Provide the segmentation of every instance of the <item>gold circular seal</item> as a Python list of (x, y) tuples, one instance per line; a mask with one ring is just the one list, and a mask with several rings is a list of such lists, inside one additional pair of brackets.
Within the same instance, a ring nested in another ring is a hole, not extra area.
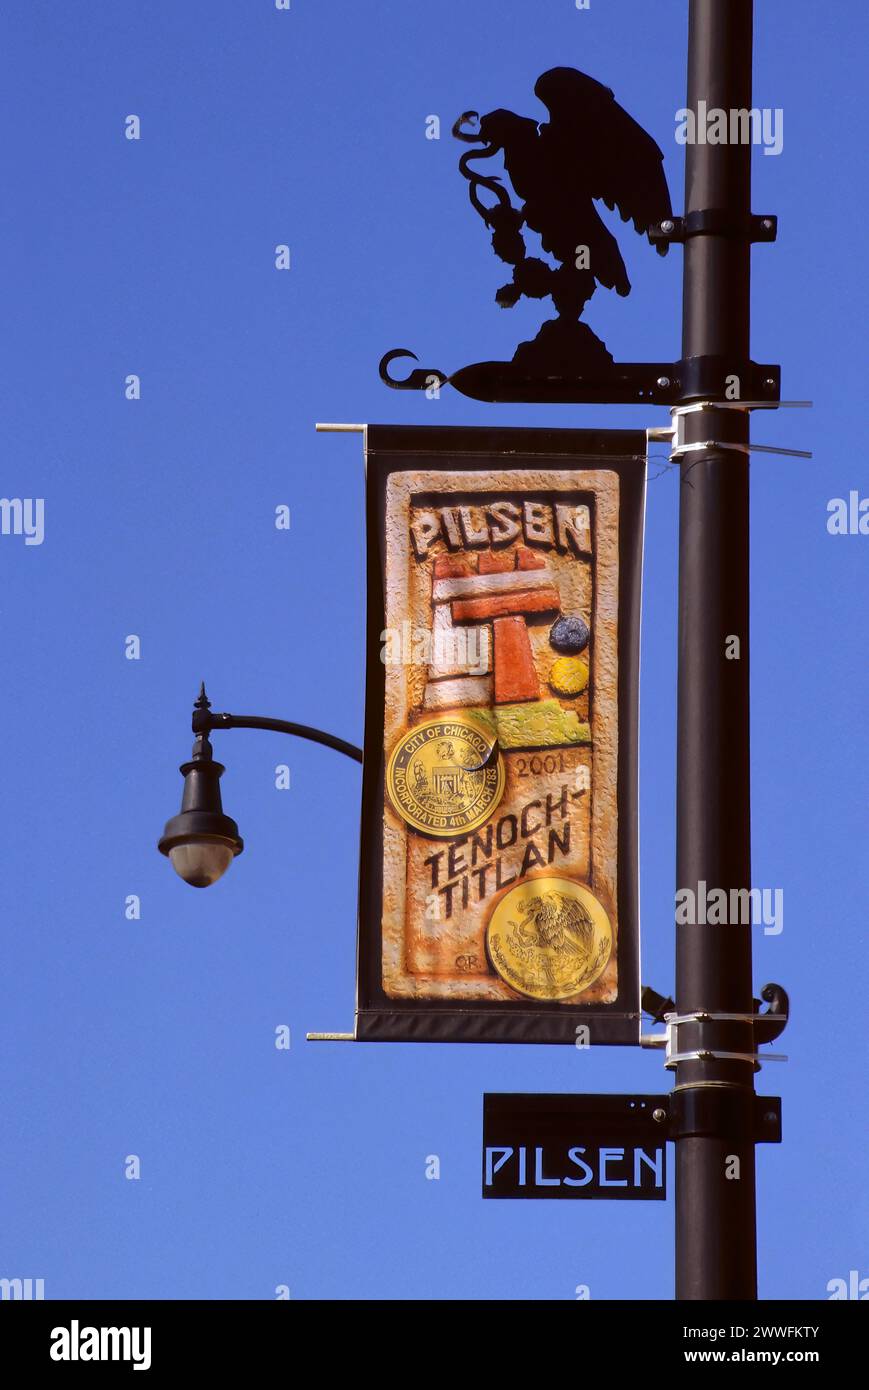
[(502, 798), (505, 786), (504, 760), (496, 749), (496, 735), (482, 722), (463, 714), (452, 717), (430, 719), (406, 730), (394, 748), (388, 764), (386, 779), (388, 794), (395, 809), (408, 824), (427, 835), (449, 838), (477, 829), (488, 819)]
[(562, 1000), (578, 995), (598, 979), (605, 968), (612, 952), (612, 929), (607, 913), (587, 887), (564, 875), (543, 875), (526, 879), (496, 901), (486, 928), (486, 944), (490, 962), (501, 979), (517, 993), (539, 1000)]

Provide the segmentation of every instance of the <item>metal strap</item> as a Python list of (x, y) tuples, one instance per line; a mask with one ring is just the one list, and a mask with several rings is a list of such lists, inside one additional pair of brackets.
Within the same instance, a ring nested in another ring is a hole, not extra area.
[(701, 1049), (682, 1053), (672, 1053), (668, 1051), (664, 1069), (671, 1069), (679, 1063), (688, 1061), (713, 1059), (724, 1060), (744, 1061), (752, 1064), (759, 1068), (761, 1063), (767, 1061), (788, 1061), (787, 1055), (783, 1054), (753, 1052), (749, 1053), (735, 1052), (712, 1049)]
[(715, 1012), (699, 1010), (684, 1015), (668, 1014), (664, 1016), (666, 1028), (665, 1034), (640, 1034), (640, 1045), (648, 1047), (662, 1047), (666, 1049), (665, 1069), (671, 1069), (681, 1062), (703, 1060), (743, 1061), (752, 1064), (758, 1071), (763, 1061), (788, 1061), (787, 1055), (768, 1052), (738, 1052), (709, 1048), (701, 1048), (683, 1052), (675, 1052), (671, 1049), (677, 1045), (675, 1032), (680, 1024), (703, 1022), (740, 1022), (751, 1023), (768, 1021), (770, 1014)]
[(779, 402), (735, 400), (731, 401), (704, 400), (673, 407), (670, 413), (675, 423), (670, 437), (677, 441), (671, 449), (670, 460), (676, 460), (686, 454), (713, 450), (737, 452), (746, 455), (753, 453), (764, 453), (782, 456), (811, 459), (813, 452), (752, 443), (747, 444), (731, 441), (709, 440), (691, 443), (679, 443), (680, 421), (687, 415), (712, 410), (732, 410), (744, 412), (756, 409), (799, 408), (808, 408), (812, 406), (812, 401), (797, 401)]
[(673, 1025), (691, 1022), (717, 1021), (721, 1020), (747, 1022), (766, 1021), (770, 1018), (768, 1013), (737, 1013), (713, 1012), (705, 1010), (700, 1010), (682, 1015), (676, 1014), (664, 1014), (664, 1022)]
[(814, 456), (812, 452), (757, 444), (746, 444), (730, 441), (709, 440), (688, 444), (674, 445), (669, 458), (673, 459), (684, 454), (695, 452), (712, 450), (721, 451), (737, 451), (747, 455), (756, 452), (810, 459)]
[(670, 412), (672, 417), (677, 417), (709, 409), (742, 410), (792, 408), (810, 408), (814, 405), (812, 401), (784, 401), (702, 400), (683, 405), (672, 407)]

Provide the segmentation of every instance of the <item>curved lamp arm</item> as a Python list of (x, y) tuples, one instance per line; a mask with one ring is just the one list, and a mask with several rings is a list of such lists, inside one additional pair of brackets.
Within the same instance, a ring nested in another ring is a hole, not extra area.
[(193, 708), (192, 729), (196, 735), (206, 735), (214, 729), (255, 728), (284, 733), (307, 739), (338, 751), (359, 763), (363, 763), (363, 752), (361, 748), (326, 732), (298, 723), (264, 717), (212, 712), (203, 685)]
[(219, 783), (225, 767), (215, 761), (208, 735), (212, 729), (257, 728), (291, 734), (332, 748), (362, 764), (364, 755), (360, 748), (332, 735), (305, 725), (274, 719), (212, 712), (203, 684), (193, 709), (192, 728), (196, 738), (190, 760), (181, 765), (184, 787), (180, 813), (168, 820), (157, 848), (169, 858), (178, 875), (193, 887), (207, 887), (221, 877), (244, 846), (237, 823), (224, 813)]

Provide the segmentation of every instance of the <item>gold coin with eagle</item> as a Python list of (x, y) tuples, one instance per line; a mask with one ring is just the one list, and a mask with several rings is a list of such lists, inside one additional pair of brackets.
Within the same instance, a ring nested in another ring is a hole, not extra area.
[(536, 1000), (553, 1001), (574, 998), (595, 982), (604, 971), (612, 953), (612, 929), (606, 910), (586, 886), (567, 876), (548, 874), (526, 879), (496, 900), (486, 928), (486, 945), (490, 963), (500, 978), (517, 993)]
[(482, 721), (464, 713), (456, 716), (429, 719), (405, 730), (393, 749), (387, 766), (386, 785), (389, 798), (398, 814), (413, 828), (433, 837), (450, 838), (478, 829), (488, 820), (503, 796), (506, 779), (504, 761), (498, 749), (496, 734)]

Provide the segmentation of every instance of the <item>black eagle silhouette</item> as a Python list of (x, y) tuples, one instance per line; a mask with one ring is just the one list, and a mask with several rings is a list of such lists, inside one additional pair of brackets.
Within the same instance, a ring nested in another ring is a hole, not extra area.
[[(641, 234), (672, 214), (660, 147), (617, 103), (610, 89), (575, 68), (557, 67), (542, 74), (533, 90), (551, 116), (544, 124), (501, 108), (479, 118), (476, 112), (465, 112), (452, 127), (455, 137), (484, 147), (463, 154), (458, 167), (470, 184), (470, 200), (492, 232), (492, 246), (500, 259), (513, 266), (512, 280), (497, 291), (497, 303), (511, 308), (522, 296), (552, 299), (559, 318), (544, 324), (534, 342), (520, 345), (513, 361), (533, 369), (568, 370), (581, 366), (605, 366), (613, 361), (603, 343), (578, 319), (598, 284), (627, 296), (631, 287), (619, 246), (597, 212), (596, 200), (617, 211)], [(515, 208), (498, 175), (479, 173), (470, 163), (502, 154), (504, 168), (521, 207)], [(557, 264), (527, 254), (523, 228), (539, 234), (542, 248)], [(481, 199), (481, 188), (496, 198), (493, 203)], [(466, 128), (471, 120), (479, 122), (476, 134)], [(666, 244), (656, 247), (663, 256)]]

